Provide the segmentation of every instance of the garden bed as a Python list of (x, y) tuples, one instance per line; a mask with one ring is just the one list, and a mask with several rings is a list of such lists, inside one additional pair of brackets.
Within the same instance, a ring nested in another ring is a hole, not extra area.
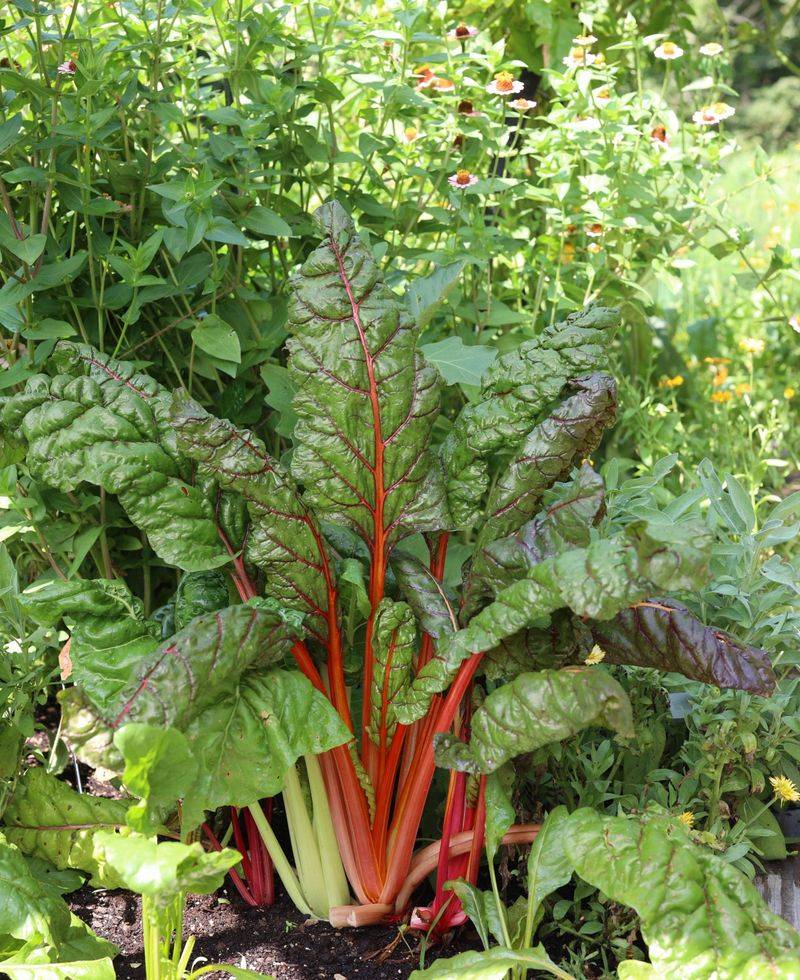
[[(419, 965), (420, 951), (418, 939), (412, 934), (401, 936), (396, 926), (375, 927), (353, 930), (334, 930), (327, 923), (302, 919), (290, 901), (282, 894), (271, 908), (254, 909), (244, 905), (233, 890), (226, 886), (216, 895), (190, 895), (186, 910), (186, 935), (198, 935), (195, 955), (220, 964), (229, 963), (273, 975), (279, 980), (309, 980), (337, 978), (345, 980), (389, 980), (405, 978)], [(114, 960), (118, 980), (140, 980), (144, 975), (140, 898), (124, 891), (95, 890), (85, 886), (69, 897), (69, 905), (98, 935), (109, 940), (119, 947), (121, 953)], [(472, 930), (461, 930), (448, 954), (475, 947), (477, 940)]]

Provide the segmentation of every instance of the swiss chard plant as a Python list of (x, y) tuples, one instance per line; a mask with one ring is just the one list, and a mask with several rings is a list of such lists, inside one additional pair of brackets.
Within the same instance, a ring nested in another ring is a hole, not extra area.
[[(428, 297), (401, 298), (387, 286), (371, 252), (339, 204), (326, 204), (316, 214), (322, 240), (292, 280), (287, 367), (296, 386), (293, 446), (289, 463), (270, 456), (258, 434), (212, 416), (183, 392), (171, 393), (136, 368), (81, 345), (59, 342), (44, 373), (4, 400), (1, 425), (24, 443), (28, 470), (36, 480), (67, 492), (86, 481), (115, 496), (161, 560), (186, 574), (172, 604), (158, 617), (145, 615), (143, 604), (122, 580), (44, 580), (21, 597), (30, 616), (50, 626), (62, 619), (70, 631), (71, 687), (63, 699), (65, 729), (79, 752), (117, 772), (139, 802), (127, 822), (149, 834), (177, 808), (184, 836), (223, 806), (247, 811), (297, 906), (341, 925), (379, 921), (405, 911), (417, 883), (437, 869), (437, 897), (414, 921), (443, 928), (465, 917), (443, 885), (453, 878), (475, 881), (484, 837), (488, 775), (515, 756), (597, 725), (631, 735), (631, 711), (625, 692), (599, 660), (675, 671), (712, 684), (766, 693), (775, 681), (765, 654), (699, 622), (672, 594), (698, 588), (707, 576), (709, 538), (698, 525), (657, 519), (606, 520), (603, 482), (587, 461), (616, 415), (616, 387), (606, 362), (618, 315), (610, 309), (590, 306), (494, 361), (479, 391), (442, 432), (439, 376), (419, 350)], [(436, 766), (434, 739), (440, 763), (451, 768), (441, 842), (414, 853)], [(283, 853), (259, 800), (284, 791), (295, 869)], [(448, 546), (456, 534), (472, 548), (457, 590), (448, 574)], [(535, 826), (508, 827), (505, 841), (531, 841)], [(343, 597), (363, 577), (365, 601), (346, 606)]]

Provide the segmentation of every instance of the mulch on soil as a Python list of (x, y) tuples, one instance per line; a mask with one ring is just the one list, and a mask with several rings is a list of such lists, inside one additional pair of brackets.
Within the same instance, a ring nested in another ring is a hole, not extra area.
[[(405, 980), (419, 965), (419, 940), (413, 933), (401, 937), (397, 926), (336, 930), (326, 923), (305, 921), (286, 897), (282, 895), (270, 909), (254, 909), (247, 906), (226, 888), (216, 895), (188, 896), (185, 920), (185, 936), (197, 936), (193, 955), (212, 963), (227, 963), (274, 975), (277, 980)], [(66, 898), (73, 911), (99, 935), (117, 945), (121, 952), (114, 960), (118, 980), (142, 980), (144, 973), (140, 921), (140, 900), (137, 896), (121, 891), (94, 890), (86, 886)], [(465, 928), (445, 952), (438, 950), (439, 955), (450, 955), (480, 945), (476, 935)], [(436, 955), (429, 953), (425, 961), (428, 965)]]

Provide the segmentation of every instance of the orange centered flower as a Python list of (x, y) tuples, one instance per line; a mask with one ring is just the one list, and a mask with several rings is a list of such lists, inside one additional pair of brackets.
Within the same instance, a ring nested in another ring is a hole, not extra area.
[(502, 71), (495, 76), (496, 88), (498, 91), (507, 92), (513, 91), (514, 87), (514, 77), (510, 72)]
[(456, 172), (456, 183), (460, 185), (468, 185), (470, 182), (471, 175), (469, 170), (463, 169), (458, 169)]
[(455, 32), (456, 37), (466, 37), (470, 36), (470, 31), (467, 25), (462, 22), (457, 25)]

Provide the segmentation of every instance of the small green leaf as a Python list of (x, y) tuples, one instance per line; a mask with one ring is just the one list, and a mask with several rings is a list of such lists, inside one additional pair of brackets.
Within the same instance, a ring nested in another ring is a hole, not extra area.
[(248, 230), (260, 235), (280, 237), (291, 237), (293, 233), (289, 224), (274, 211), (266, 207), (256, 205), (243, 219), (243, 223)]
[(497, 350), (481, 345), (465, 345), (459, 336), (451, 336), (440, 341), (424, 345), (420, 348), (427, 361), (437, 369), (448, 385), (461, 383), (474, 386), (480, 385), (482, 377), (497, 356)]
[(213, 357), (237, 363), (241, 363), (241, 348), (238, 335), (231, 326), (215, 314), (210, 314), (201, 320), (192, 332), (192, 337), (198, 348)]

